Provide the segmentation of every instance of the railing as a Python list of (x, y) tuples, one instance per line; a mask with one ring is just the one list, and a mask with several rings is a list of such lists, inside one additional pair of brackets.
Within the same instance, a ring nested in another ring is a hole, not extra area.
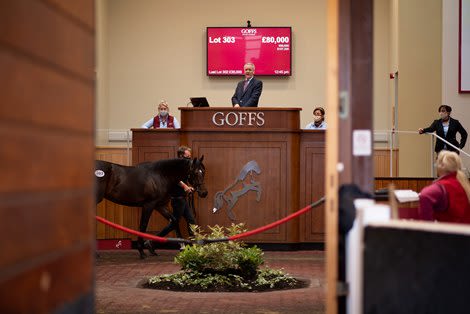
[[(436, 139), (442, 140), (447, 145), (455, 149), (460, 152), (461, 160), (462, 158), (463, 170), (470, 177), (470, 173), (468, 169), (470, 169), (470, 154), (455, 146), (446, 140), (434, 133), (425, 133), (422, 135), (417, 131), (405, 131), (395, 130), (391, 130), (380, 130), (374, 131), (374, 137), (387, 138), (386, 144), (389, 151), (390, 167), (389, 171), (390, 173), (390, 177), (394, 177), (393, 172), (398, 173), (397, 169), (394, 169), (394, 155), (397, 149), (406, 154), (400, 147), (400, 142), (403, 142), (404, 137), (408, 137), (418, 135), (418, 136), (429, 135), (429, 154), (427, 154), (425, 160), (423, 160), (423, 164), (428, 164), (430, 169), (428, 177), (436, 177), (434, 149)], [(410, 153), (410, 158), (416, 157), (416, 151)], [(418, 144), (422, 142), (421, 138), (418, 142)]]
[[(467, 163), (463, 162), (469, 159), (470, 159), (470, 154), (469, 154), (458, 147), (455, 146), (447, 141), (443, 138), (434, 133), (425, 133), (431, 135), (438, 139), (442, 141), (447, 145), (452, 147), (461, 153), (461, 158), (463, 154), (468, 159), (462, 158), (462, 162), (464, 165)], [(469, 176), (469, 172), (468, 167), (464, 167), (463, 171), (464, 170), (467, 176), (468, 178)], [(436, 167), (433, 167), (433, 171), (435, 168)], [(433, 146), (434, 148), (434, 145)]]

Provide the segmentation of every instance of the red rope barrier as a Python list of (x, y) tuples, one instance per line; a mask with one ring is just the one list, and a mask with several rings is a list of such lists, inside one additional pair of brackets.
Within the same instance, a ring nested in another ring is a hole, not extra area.
[(168, 238), (160, 237), (144, 233), (127, 228), (109, 221), (101, 217), (97, 216), (96, 215), (96, 219), (100, 222), (104, 224), (108, 225), (116, 229), (135, 235), (152, 240), (159, 242), (168, 242)]
[[(318, 205), (324, 202), (325, 198), (323, 196), (321, 199), (292, 214), (270, 224), (260, 227), (256, 229), (232, 236), (224, 238), (216, 239), (207, 239), (195, 242), (200, 244), (214, 242), (229, 241), (229, 240), (233, 241), (242, 238), (266, 231), (286, 222), (307, 212)], [(184, 239), (165, 238), (152, 235), (133, 230), (109, 221), (101, 217), (97, 216), (96, 217), (97, 220), (102, 223), (110, 226), (114, 228), (125, 232), (131, 234), (159, 242), (181, 242), (190, 243), (191, 241)]]
[(294, 218), (303, 214), (307, 212), (314, 207), (324, 201), (324, 197), (318, 201), (309, 205), (302, 209), (284, 218), (272, 223), (247, 232), (228, 237), (228, 240), (236, 240), (243, 237), (247, 237), (255, 234), (260, 233), (273, 228)]

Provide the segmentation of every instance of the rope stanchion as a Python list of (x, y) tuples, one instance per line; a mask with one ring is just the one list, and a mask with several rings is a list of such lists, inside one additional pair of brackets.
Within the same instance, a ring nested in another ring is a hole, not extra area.
[(313, 208), (321, 204), (326, 200), (324, 196), (317, 201), (294, 213), (270, 224), (263, 226), (253, 230), (238, 234), (233, 236), (215, 239), (206, 239), (194, 241), (185, 239), (177, 238), (168, 238), (160, 237), (156, 236), (133, 230), (109, 221), (99, 216), (96, 216), (96, 220), (102, 223), (119, 230), (151, 240), (164, 243), (169, 242), (174, 242), (190, 244), (196, 243), (197, 244), (201, 244), (217, 242), (232, 241), (236, 240), (266, 231), (284, 223), (303, 214), (307, 212)]

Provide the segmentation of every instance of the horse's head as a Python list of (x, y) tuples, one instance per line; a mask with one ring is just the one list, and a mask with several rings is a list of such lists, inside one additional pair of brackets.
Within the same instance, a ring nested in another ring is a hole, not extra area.
[(203, 155), (200, 159), (196, 158), (194, 158), (191, 162), (190, 170), (188, 179), (189, 183), (193, 186), (200, 197), (204, 198), (207, 196), (208, 192), (204, 184), (205, 172), (205, 167), (203, 163), (202, 162), (204, 157)]

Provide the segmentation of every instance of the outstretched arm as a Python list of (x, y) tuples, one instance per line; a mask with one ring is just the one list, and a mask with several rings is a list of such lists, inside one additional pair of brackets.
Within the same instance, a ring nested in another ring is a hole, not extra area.
[(141, 126), (141, 128), (147, 128), (147, 129), (152, 127), (153, 125), (154, 118), (152, 118), (150, 119)]
[(430, 126), (426, 128), (422, 128), (418, 129), (419, 134), (426, 133), (431, 133), (436, 131), (437, 129), (437, 124), (439, 120), (435, 120)]
[(186, 193), (193, 192), (194, 190), (194, 188), (189, 186), (182, 181), (181, 181), (177, 184), (182, 188), (183, 188)]

